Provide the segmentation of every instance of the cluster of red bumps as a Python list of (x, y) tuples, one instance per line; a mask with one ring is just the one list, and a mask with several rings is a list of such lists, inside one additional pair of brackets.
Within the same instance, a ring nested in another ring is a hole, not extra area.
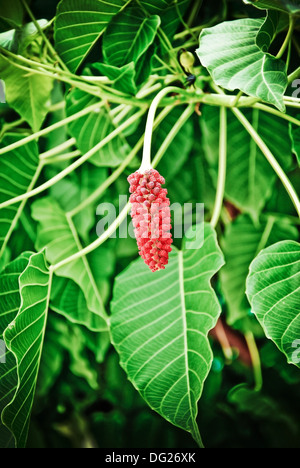
[(164, 268), (168, 263), (169, 253), (171, 252), (172, 236), (170, 232), (171, 226), (170, 201), (167, 196), (167, 189), (162, 189), (161, 185), (165, 184), (165, 180), (155, 169), (151, 169), (143, 173), (136, 172), (127, 177), (130, 184), (130, 201), (132, 205), (131, 215), (135, 231), (134, 230), (140, 254), (153, 273)]

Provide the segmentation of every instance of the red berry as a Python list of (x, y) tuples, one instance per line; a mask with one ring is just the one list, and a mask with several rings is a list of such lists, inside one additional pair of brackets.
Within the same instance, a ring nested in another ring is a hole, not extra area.
[(130, 201), (132, 205), (131, 214), (140, 255), (148, 266), (154, 272), (164, 268), (168, 263), (169, 252), (171, 252), (172, 236), (170, 232), (171, 226), (170, 202), (167, 196), (167, 189), (162, 189), (161, 185), (165, 183), (165, 179), (160, 175), (158, 171), (152, 169), (142, 173), (136, 172), (128, 177), (128, 181), (130, 184)]

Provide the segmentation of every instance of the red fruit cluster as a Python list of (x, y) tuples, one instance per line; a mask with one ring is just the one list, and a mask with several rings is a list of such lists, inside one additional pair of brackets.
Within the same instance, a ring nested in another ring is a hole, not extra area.
[(130, 201), (132, 205), (131, 215), (135, 231), (135, 235), (140, 253), (145, 262), (153, 272), (163, 269), (168, 264), (169, 252), (171, 252), (172, 236), (170, 232), (171, 226), (170, 202), (167, 196), (167, 189), (162, 189), (161, 185), (165, 184), (165, 180), (155, 169), (151, 169), (143, 173), (136, 172), (128, 177), (128, 181), (130, 184)]

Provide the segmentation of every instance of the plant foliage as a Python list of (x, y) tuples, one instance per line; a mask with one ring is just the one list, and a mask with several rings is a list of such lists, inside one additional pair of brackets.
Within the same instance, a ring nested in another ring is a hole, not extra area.
[[(195, 447), (300, 447), (299, 402), (300, 377), (299, 222), (300, 95), (299, 90), (299, 1), (185, 0), (63, 0), (43, 1), (11, 0), (0, 4), (0, 85), (1, 99), (0, 110), (0, 446), (4, 448), (168, 447), (172, 448)], [(171, 202), (174, 244), (167, 269), (152, 274), (140, 258), (129, 219), (128, 176), (140, 168), (143, 143), (150, 145), (146, 116), (161, 91), (151, 138), (152, 163), (164, 177)]]

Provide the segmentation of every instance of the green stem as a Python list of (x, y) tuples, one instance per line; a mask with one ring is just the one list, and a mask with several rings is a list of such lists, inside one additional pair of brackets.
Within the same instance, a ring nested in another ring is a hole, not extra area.
[(59, 63), (63, 70), (68, 71), (69, 71), (65, 64), (64, 63), (59, 56), (54, 48), (37, 21), (28, 5), (26, 0), (21, 0), (22, 3), (24, 7), (35, 26), (37, 30), (40, 34), (48, 48), (52, 55), (55, 60)]
[[(144, 139), (144, 134), (120, 166), (107, 178), (103, 184), (98, 188), (88, 197), (84, 201), (78, 205), (71, 211), (67, 214), (71, 217), (73, 217), (100, 198), (107, 188), (112, 185), (123, 172), (126, 168), (132, 161), (137, 154), (141, 149), (143, 145)], [(160, 124), (173, 108), (171, 105), (162, 111), (157, 118), (154, 123), (154, 129)]]
[(300, 76), (300, 67), (297, 68), (297, 69), (288, 76), (288, 83), (290, 84)]
[(231, 110), (256, 143), (272, 167), (283, 184), (293, 203), (297, 212), (300, 218), (300, 202), (297, 194), (295, 190), (290, 181), (276, 159), (268, 147), (256, 131), (251, 124), (241, 112), (237, 108), (232, 108)]
[[(82, 260), (91, 285), (93, 289), (99, 305), (101, 305), (104, 312), (104, 314), (99, 311), (99, 315), (106, 321), (107, 321), (108, 317), (105, 311), (104, 305), (101, 297), (94, 277), (89, 263), (87, 258), (85, 254), (81, 258)], [(75, 226), (73, 221), (70, 216), (66, 215), (66, 218), (70, 229), (77, 247), (78, 251), (82, 251), (82, 246)]]
[(5, 133), (7, 133), (12, 130), (18, 127), (24, 123), (25, 123), (25, 120), (21, 118), (14, 122), (10, 123), (4, 123), (4, 124), (0, 132), (0, 138), (1, 140)]
[(140, 119), (145, 112), (144, 110), (141, 110), (121, 125), (108, 135), (92, 149), (72, 164), (48, 181), (35, 189), (29, 192), (19, 196), (0, 204), (0, 210), (6, 207), (22, 201), (26, 199), (31, 198), (39, 194), (48, 189), (64, 178), (75, 170), (91, 158), (95, 154), (107, 144), (112, 140), (135, 122)]
[(158, 106), (160, 102), (167, 94), (172, 93), (179, 93), (187, 95), (187, 91), (183, 90), (180, 88), (174, 86), (170, 86), (163, 89), (159, 92), (153, 100), (149, 109), (146, 125), (143, 155), (142, 164), (139, 170), (142, 172), (152, 169), (151, 162), (151, 147), (153, 128), (155, 116)]
[(289, 27), (287, 35), (283, 44), (282, 45), (282, 46), (276, 57), (278, 59), (282, 58), (286, 50), (287, 49), (293, 34), (294, 26), (295, 22), (294, 21), (294, 17), (291, 15), (290, 14), (289, 21)]
[[(58, 264), (53, 267), (56, 270), (61, 267), (81, 257), (90, 253), (96, 249), (101, 245), (115, 232), (126, 217), (129, 212), (131, 204), (129, 202), (116, 219), (106, 231), (94, 242), (81, 251), (70, 257), (64, 260)], [(184, 112), (181, 117), (176, 124), (175, 129), (173, 128), (168, 136), (164, 145), (163, 151), (165, 152), (167, 148), (173, 140), (175, 136), (178, 132), (184, 123), (191, 114), (192, 106), (189, 106)], [(158, 154), (157, 154), (155, 159), (157, 164), (161, 158), (161, 154), (162, 150), (159, 150)], [(77, 212), (71, 211), (68, 215), (72, 217)]]
[[(110, 102), (127, 104), (131, 105), (142, 106), (145, 105), (137, 99), (121, 94), (112, 88), (108, 88), (104, 86), (100, 87), (100, 85), (92, 85), (91, 83), (85, 82), (75, 75), (67, 73), (62, 70), (53, 68), (50, 66), (27, 59), (22, 56), (14, 54), (0, 47), (0, 52), (11, 65), (29, 73), (34, 73), (42, 76), (46, 76), (54, 80), (59, 80), (73, 87), (80, 89), (88, 94), (101, 98), (109, 100)], [(31, 66), (20, 65), (17, 61), (25, 63)], [(11, 60), (7, 58), (11, 56)]]
[[(11, 235), (13, 232), (16, 226), (25, 207), (27, 201), (26, 197), (21, 203), (18, 208), (16, 215), (13, 220), (11, 224), (8, 232), (5, 237), (3, 244), (0, 251), (0, 258), (1, 258), (3, 254)], [(41, 173), (43, 165), (40, 163), (37, 168), (28, 188), (27, 193), (29, 193), (34, 187)]]
[(74, 151), (58, 155), (55, 157), (48, 158), (44, 160), (43, 161), (43, 165), (49, 165), (62, 162), (65, 161), (69, 161), (72, 159), (74, 159), (82, 155), (81, 151), (77, 150), (74, 150)]
[(76, 139), (74, 138), (72, 138), (68, 140), (60, 145), (57, 146), (46, 152), (40, 154), (40, 160), (45, 160), (48, 158), (52, 158), (52, 157), (62, 153), (64, 151), (68, 149), (72, 146), (76, 145)]
[(259, 103), (257, 103), (252, 106), (254, 109), (258, 109), (288, 121), (296, 125), (296, 126), (300, 126), (300, 120), (299, 120), (294, 117), (287, 114), (284, 114), (276, 109), (270, 107), (266, 105)]
[(288, 73), (289, 68), (291, 59), (292, 47), (292, 38), (291, 38), (288, 45), (288, 49), (286, 63), (286, 73)]
[(254, 390), (256, 391), (260, 391), (262, 387), (263, 383), (261, 364), (260, 358), (256, 343), (254, 336), (252, 332), (249, 331), (245, 333), (245, 337), (251, 358), (252, 363), (253, 367), (255, 386)]
[(275, 217), (271, 216), (268, 216), (266, 225), (264, 230), (260, 241), (256, 251), (255, 257), (259, 254), (261, 250), (263, 250), (266, 246), (271, 233), (274, 226), (276, 220)]
[(187, 121), (190, 118), (194, 111), (194, 105), (190, 104), (184, 111), (171, 130), (161, 146), (160, 147), (157, 153), (153, 159), (152, 164), (153, 168), (157, 167), (162, 158), (170, 145), (180, 130)]
[(211, 222), (212, 227), (216, 228), (219, 220), (222, 208), (225, 190), (226, 176), (227, 154), (227, 111), (225, 107), (220, 107), (220, 129), (219, 152), (219, 159), (218, 178), (216, 198), (212, 217)]
[(130, 208), (130, 203), (128, 203), (123, 209), (119, 215), (115, 220), (109, 227), (98, 239), (88, 246), (82, 250), (60, 262), (57, 264), (52, 266), (53, 271), (56, 271), (67, 264), (85, 256), (97, 249), (100, 246), (107, 240), (109, 239), (112, 234), (116, 231), (121, 224), (126, 218), (129, 212)]
[(195, 422), (197, 421), (193, 422), (193, 431), (191, 433), (192, 436), (196, 442), (200, 449), (201, 448), (205, 448), (203, 443), (199, 429), (197, 423)]
[(239, 91), (239, 93), (237, 94), (233, 103), (233, 107), (237, 107), (238, 104), (240, 99), (243, 95), (244, 93), (243, 91)]
[[(197, 44), (198, 39), (196, 35), (194, 33), (190, 28), (189, 24), (188, 24), (185, 22), (180, 10), (180, 8), (178, 5), (178, 0), (175, 0), (175, 6), (178, 17), (184, 28), (184, 29), (188, 31), (191, 36), (192, 37), (193, 37)], [(201, 4), (202, 4), (202, 0), (201, 0)], [(192, 23), (193, 22), (189, 23), (192, 24)]]
[(187, 21), (187, 26), (188, 24), (189, 28), (191, 27), (201, 8), (203, 3), (203, 0), (196, 0), (193, 4), (192, 10)]
[(99, 102), (88, 107), (76, 113), (71, 116), (60, 121), (46, 128), (12, 144), (0, 149), (0, 155), (4, 154), (10, 151), (12, 151), (29, 143), (47, 135), (52, 132), (80, 118), (104, 106), (105, 103)]

